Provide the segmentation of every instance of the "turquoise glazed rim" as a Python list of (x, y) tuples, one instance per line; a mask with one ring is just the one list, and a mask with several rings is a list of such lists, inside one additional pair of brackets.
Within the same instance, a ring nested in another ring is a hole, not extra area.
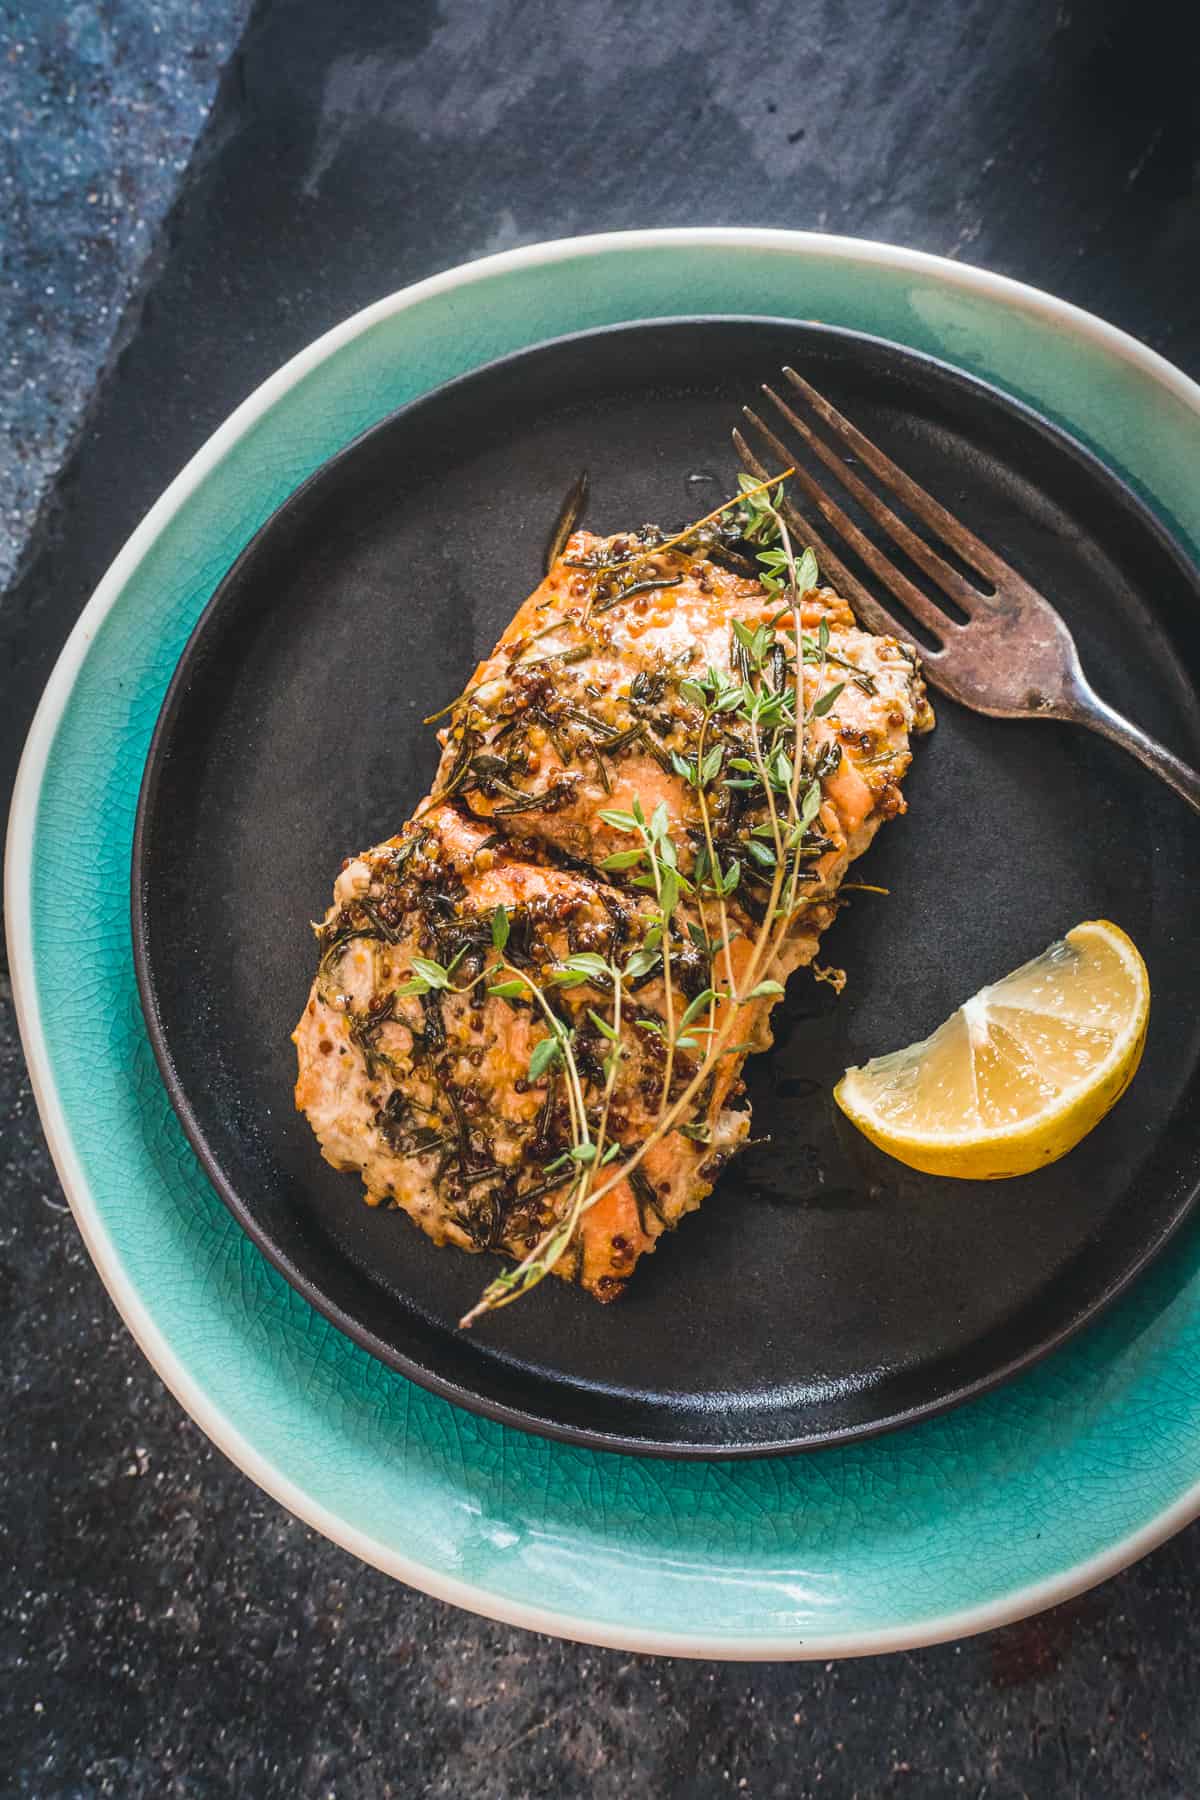
[(1200, 389), (1141, 344), (1073, 307), (983, 271), (892, 247), (810, 234), (717, 229), (636, 232), (532, 246), (437, 276), (368, 308), (305, 350), (247, 400), (174, 481), (123, 550), (82, 615), (49, 682), (28, 741), (13, 800), (6, 877), (11, 964), (24, 1043), (50, 1148), (93, 1260), (145, 1354), (207, 1434), (260, 1485), (320, 1531), (380, 1568), (457, 1605), (546, 1632), (641, 1651), (728, 1658), (829, 1657), (905, 1647), (979, 1631), (1062, 1600), (1131, 1561), (1200, 1512), (1200, 1229), (1187, 1228), (1115, 1308), (1034, 1370), (949, 1415), (889, 1436), (805, 1457), (695, 1464), (586, 1452), (461, 1412), (375, 1362), (304, 1303), (249, 1243), (208, 1185), (168, 1104), (143, 1027), (130, 953), (129, 868), (135, 804), (150, 734), (174, 664), (206, 599), (248, 538), (297, 484), (359, 431), (430, 388), (508, 351), (583, 328), (654, 316), (748, 313), (819, 320), (872, 332), (944, 358), (1011, 391), (1072, 431), (1128, 479), (1195, 555), (1200, 552)]

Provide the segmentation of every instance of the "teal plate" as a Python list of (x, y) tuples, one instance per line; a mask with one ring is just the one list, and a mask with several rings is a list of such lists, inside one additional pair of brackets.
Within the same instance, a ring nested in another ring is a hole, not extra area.
[(507, 352), (580, 329), (638, 318), (739, 313), (822, 320), (887, 337), (948, 360), (1018, 395), (1080, 438), (1129, 481), (1194, 555), (1200, 554), (1200, 390), (1157, 356), (1099, 321), (1025, 287), (936, 258), (851, 240), (765, 231), (685, 230), (582, 239), (509, 253), (435, 278), (371, 307), (302, 353), (252, 396), (173, 483), (110, 569), (64, 650), (34, 722), (14, 797), (6, 876), (11, 962), (25, 1046), (50, 1147), (88, 1247), (126, 1321), (159, 1373), (214, 1441), (267, 1491), (352, 1552), (416, 1586), (474, 1610), (551, 1633), (640, 1650), (722, 1657), (833, 1657), (915, 1645), (986, 1628), (1061, 1600), (1129, 1562), (1200, 1511), (1200, 1232), (1194, 1223), (1112, 1311), (1033, 1371), (955, 1413), (895, 1435), (798, 1459), (678, 1463), (578, 1450), (469, 1415), (377, 1363), (306, 1305), (251, 1245), (207, 1184), (167, 1101), (142, 1024), (129, 941), (129, 871), (134, 812), (150, 733), (177, 658), (204, 604), (242, 547), (287, 494), (357, 433), (430, 388)]

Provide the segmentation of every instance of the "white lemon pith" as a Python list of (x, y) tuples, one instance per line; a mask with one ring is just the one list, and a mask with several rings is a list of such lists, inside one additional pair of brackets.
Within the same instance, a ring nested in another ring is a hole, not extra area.
[(847, 1071), (833, 1093), (844, 1114), (876, 1145), (910, 1167), (930, 1173), (981, 1180), (1025, 1174), (1060, 1158), (1076, 1145), (1116, 1103), (1137, 1070), (1145, 1040), (1150, 996), (1146, 966), (1128, 935), (1109, 921), (1088, 921), (998, 983), (983, 988), (925, 1040)]

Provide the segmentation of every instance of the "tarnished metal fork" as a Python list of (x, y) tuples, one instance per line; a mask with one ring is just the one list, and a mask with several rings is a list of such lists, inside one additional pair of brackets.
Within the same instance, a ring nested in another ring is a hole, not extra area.
[[(774, 468), (794, 465), (794, 480), (829, 527), (855, 552), (889, 592), (938, 639), (938, 648), (920, 650), (930, 684), (970, 709), (997, 717), (1058, 719), (1082, 724), (1124, 747), (1200, 812), (1200, 774), (1097, 696), (1085, 678), (1071, 634), (1052, 604), (869, 440), (791, 367), (783, 368), (794, 405), (767, 385), (761, 391), (785, 427), (793, 430), (893, 541), (967, 617), (963, 624), (934, 603), (873, 543), (758, 413), (746, 406), (742, 414), (761, 444), (775, 459)], [(869, 629), (905, 638), (912, 635), (850, 571), (789, 498), (780, 510), (799, 545), (811, 544), (823, 572)], [(846, 448), (994, 591), (988, 592), (956, 570), (845, 463)], [(736, 428), (733, 440), (744, 467), (760, 481), (772, 474)], [(836, 440), (837, 448), (797, 409), (803, 404)]]

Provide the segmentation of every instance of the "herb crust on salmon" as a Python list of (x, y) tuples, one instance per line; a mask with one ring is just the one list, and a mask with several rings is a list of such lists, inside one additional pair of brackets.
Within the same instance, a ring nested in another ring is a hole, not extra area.
[(368, 1203), (402, 1208), (434, 1241), (515, 1258), (467, 1318), (518, 1297), (549, 1271), (576, 1281), (601, 1301), (619, 1295), (640, 1256), (701, 1201), (750, 1129), (740, 1072), (746, 1055), (770, 1045), (769, 1015), (790, 972), (814, 961), (846, 871), (884, 820), (901, 813), (912, 738), (934, 722), (913, 647), (860, 629), (844, 599), (819, 583), (812, 553), (796, 554), (778, 511), (779, 488), (746, 483), (738, 499), (673, 539), (651, 527), (606, 538), (575, 531), (445, 717), (434, 791), (397, 836), (344, 864), (319, 934), (319, 970), (294, 1037), (300, 1061), (296, 1095), (332, 1165), (361, 1173)]

